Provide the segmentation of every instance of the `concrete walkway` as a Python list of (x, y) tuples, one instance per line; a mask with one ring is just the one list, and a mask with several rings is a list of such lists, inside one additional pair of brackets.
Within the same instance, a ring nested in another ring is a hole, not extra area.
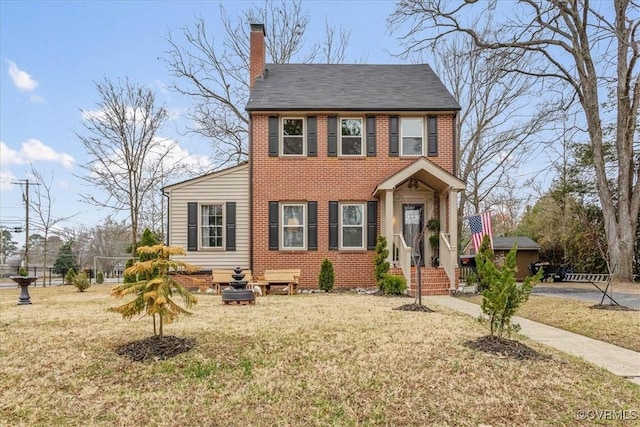
[[(520, 333), (535, 341), (582, 358), (595, 365), (606, 369), (616, 375), (624, 377), (640, 386), (640, 353), (550, 326), (519, 317), (514, 317), (513, 322), (518, 323), (521, 327)], [(482, 313), (479, 305), (449, 296), (432, 296), (430, 297), (423, 297), (427, 302), (450, 308), (477, 318)]]

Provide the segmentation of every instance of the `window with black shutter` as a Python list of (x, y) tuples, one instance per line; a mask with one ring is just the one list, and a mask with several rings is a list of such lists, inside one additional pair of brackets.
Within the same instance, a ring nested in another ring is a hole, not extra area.
[(389, 157), (399, 157), (399, 116), (389, 116)]
[(198, 247), (198, 202), (189, 202), (187, 205), (187, 251), (197, 251)]
[(270, 201), (268, 209), (269, 225), (269, 250), (278, 250), (279, 246), (278, 238), (279, 232), (278, 224), (279, 212), (279, 203), (276, 201)]
[(437, 120), (437, 116), (428, 116), (428, 156), (438, 156), (438, 137)]
[(338, 133), (337, 125), (338, 121), (336, 116), (330, 116), (327, 121), (328, 125), (328, 142), (327, 155), (330, 157), (336, 157), (338, 152), (338, 148), (337, 131)]

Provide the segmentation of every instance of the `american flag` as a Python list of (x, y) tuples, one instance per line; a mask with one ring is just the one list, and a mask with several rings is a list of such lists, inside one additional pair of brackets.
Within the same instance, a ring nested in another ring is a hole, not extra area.
[(474, 247), (476, 254), (482, 242), (484, 235), (488, 235), (490, 239), (491, 245), (492, 250), (493, 248), (492, 232), (491, 217), (491, 211), (487, 211), (487, 212), (469, 217), (468, 216), (468, 221), (471, 231), (472, 240)]

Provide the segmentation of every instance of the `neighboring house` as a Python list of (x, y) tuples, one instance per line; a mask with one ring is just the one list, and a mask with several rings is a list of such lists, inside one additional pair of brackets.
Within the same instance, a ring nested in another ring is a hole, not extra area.
[(237, 166), (167, 186), (162, 189), (169, 201), (168, 216), (168, 240), (170, 245), (183, 247), (188, 255), (180, 260), (200, 266), (203, 274), (210, 274), (213, 268), (232, 268), (239, 266), (246, 268), (250, 267), (249, 220), (249, 167), (246, 162)]
[(531, 275), (528, 265), (539, 261), (539, 254), (541, 247), (534, 241), (528, 237), (520, 236), (515, 237), (493, 237), (493, 244), (494, 254), (497, 260), (505, 257), (515, 244), (517, 245), (516, 260), (516, 280), (522, 280), (526, 277)]
[[(456, 177), (455, 126), (460, 106), (428, 65), (266, 64), (264, 25), (252, 23), (250, 37), (250, 98), (246, 107), (250, 117), (249, 183), (246, 190), (250, 196), (250, 211), (246, 223), (236, 216), (236, 234), (247, 228), (249, 237), (247, 256), (253, 273), (259, 275), (268, 269), (301, 268), (300, 287), (316, 288), (321, 262), (327, 257), (334, 265), (336, 287), (377, 287), (372, 273), (377, 235), (384, 235), (387, 239), (395, 272), (410, 279), (411, 293), (415, 292), (413, 259), (419, 254), (423, 266), (423, 293), (444, 294), (457, 288), (457, 194), (466, 184)], [(232, 201), (242, 191), (229, 191), (216, 174), (181, 184), (181, 201), (176, 203), (185, 211), (188, 202), (206, 205), (216, 200), (208, 192), (187, 188), (205, 182), (218, 186), (221, 201)], [(186, 245), (186, 213), (177, 218), (174, 211), (169, 220), (171, 244)], [(430, 218), (440, 220), (439, 251), (435, 252), (428, 243), (430, 234), (425, 225)], [(215, 255), (217, 264), (226, 251), (198, 253), (204, 266), (208, 255)], [(439, 259), (439, 267), (431, 268), (431, 257)], [(177, 209), (175, 200), (171, 200), (172, 210)], [(241, 251), (239, 238), (235, 252)]]
[[(528, 237), (523, 236), (509, 237), (501, 237), (493, 236), (493, 250), (496, 261), (503, 259), (514, 246), (517, 245), (516, 260), (516, 280), (520, 281), (531, 275), (529, 265), (535, 263), (539, 260), (541, 246), (537, 243)], [(469, 243), (465, 249), (465, 254), (472, 254), (473, 248)]]

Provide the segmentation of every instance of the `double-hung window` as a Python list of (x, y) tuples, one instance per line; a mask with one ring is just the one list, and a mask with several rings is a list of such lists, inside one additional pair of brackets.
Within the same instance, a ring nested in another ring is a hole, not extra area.
[(299, 156), (306, 155), (305, 148), (305, 133), (304, 118), (283, 118), (281, 123), (282, 125), (282, 155), (292, 155)]
[(301, 203), (284, 203), (281, 205), (282, 213), (282, 249), (305, 249), (305, 229), (306, 223), (305, 204)]
[(363, 143), (363, 118), (342, 118), (340, 121), (341, 132), (340, 133), (340, 154), (343, 156), (362, 156), (364, 144)]
[(223, 204), (212, 204), (208, 205), (200, 205), (200, 225), (201, 247), (206, 248), (224, 248), (223, 235), (224, 227), (223, 208)]
[(423, 118), (401, 118), (401, 155), (406, 156), (419, 156), (423, 155)]
[(365, 237), (364, 204), (360, 203), (342, 203), (340, 206), (340, 247), (343, 249), (365, 249)]

